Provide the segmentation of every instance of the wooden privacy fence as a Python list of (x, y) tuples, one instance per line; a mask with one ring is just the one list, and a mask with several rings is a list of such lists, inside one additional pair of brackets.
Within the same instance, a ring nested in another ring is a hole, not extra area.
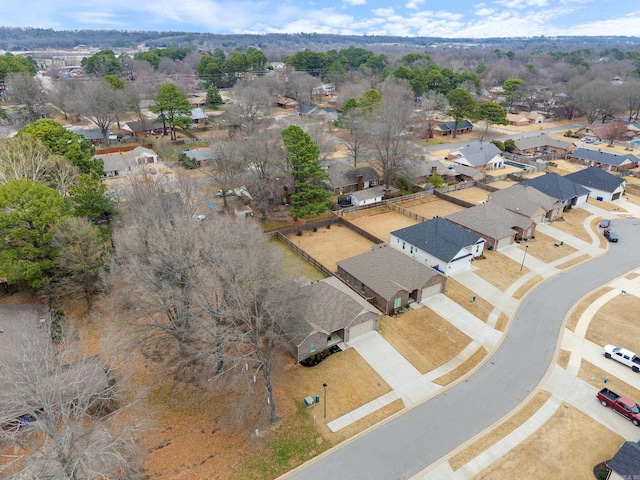
[(279, 230), (277, 233), (278, 238), (286, 245), (308, 262), (323, 273), (329, 277), (335, 274), (332, 272), (318, 261), (296, 245), (281, 232)]
[(393, 203), (389, 202), (385, 205), (392, 210), (402, 215), (417, 221), (419, 222), (423, 222), (427, 220), (426, 218), (418, 214), (400, 206)]

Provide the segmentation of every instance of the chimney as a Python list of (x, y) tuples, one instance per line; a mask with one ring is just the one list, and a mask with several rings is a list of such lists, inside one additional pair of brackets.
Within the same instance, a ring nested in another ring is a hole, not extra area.
[(364, 184), (363, 177), (362, 175), (358, 175), (357, 178), (357, 186), (356, 190), (359, 191), (364, 189)]
[(438, 174), (437, 173), (437, 166), (432, 166), (431, 170), (431, 174), (434, 175)]

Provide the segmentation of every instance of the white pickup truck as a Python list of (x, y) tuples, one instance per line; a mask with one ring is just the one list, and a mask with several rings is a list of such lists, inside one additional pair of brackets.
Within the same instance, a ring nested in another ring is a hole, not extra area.
[(612, 345), (606, 345), (603, 349), (603, 353), (606, 358), (612, 358), (625, 365), (631, 368), (635, 372), (640, 372), (640, 358), (637, 357), (634, 352), (620, 347), (616, 347)]

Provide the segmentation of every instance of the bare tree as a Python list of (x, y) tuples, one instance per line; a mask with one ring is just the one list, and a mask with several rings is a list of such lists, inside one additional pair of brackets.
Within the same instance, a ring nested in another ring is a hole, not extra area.
[(38, 139), (27, 136), (17, 136), (0, 142), (0, 183), (6, 183), (12, 180), (28, 180), (33, 182), (46, 183), (49, 179), (52, 170), (54, 165), (54, 157), (43, 143)]
[(305, 72), (293, 71), (289, 73), (286, 83), (287, 94), (298, 102), (298, 107), (301, 114), (304, 112), (304, 106), (312, 104), (313, 95), (313, 91), (318, 85), (319, 80), (315, 77)]
[(46, 108), (46, 95), (37, 80), (28, 73), (22, 72), (14, 72), (7, 74), (6, 78), (7, 92), (9, 100), (12, 104), (17, 105), (24, 114), (27, 121), (32, 122), (41, 118)]
[(53, 244), (59, 252), (55, 260), (54, 287), (55, 294), (60, 295), (84, 298), (89, 313), (92, 309), (94, 295), (102, 290), (103, 284), (101, 275), (105, 267), (106, 253), (105, 242), (100, 237), (100, 233), (97, 226), (93, 225), (88, 219), (74, 217), (66, 219), (55, 227), (53, 235)]
[(251, 135), (263, 120), (269, 116), (273, 102), (273, 98), (270, 93), (268, 84), (260, 78), (250, 81), (244, 80), (238, 83), (234, 88), (232, 93), (233, 101), (233, 106), (229, 113), (238, 123), (246, 126), (247, 134)]
[(72, 340), (73, 334), (56, 344), (51, 341), (50, 323), (44, 319), (36, 325), (24, 324), (2, 334), (12, 347), (0, 363), (0, 441), (5, 446), (0, 454), (0, 477), (17, 479), (36, 478), (66, 479), (109, 478), (118, 475), (129, 476), (134, 471), (135, 431), (140, 426), (129, 414), (132, 404), (121, 403), (120, 384), (98, 357), (82, 358), (83, 346)]
[(629, 113), (628, 118), (628, 122), (637, 121), (640, 115), (640, 82), (636, 79), (628, 79), (622, 87), (622, 93)]
[(108, 143), (109, 129), (128, 108), (125, 91), (121, 89), (115, 89), (108, 83), (102, 80), (83, 83), (77, 87), (73, 110), (80, 115), (85, 116), (100, 129), (105, 143)]
[(63, 197), (67, 194), (69, 187), (79, 173), (79, 168), (66, 158), (53, 154), (37, 139), (24, 134), (0, 142), (0, 184), (15, 180), (27, 180), (38, 183), (44, 183), (58, 190)]
[(233, 195), (233, 189), (238, 187), (239, 180), (246, 167), (240, 152), (241, 144), (240, 140), (231, 139), (226, 141), (216, 143), (212, 146), (213, 154), (208, 166), (203, 169), (206, 174), (212, 178), (220, 190), (217, 194), (222, 197), (224, 208), (227, 209), (228, 205), (228, 197)]
[(410, 136), (406, 129), (413, 111), (413, 94), (408, 82), (389, 77), (381, 86), (382, 102), (373, 111), (373, 119), (369, 126), (372, 145), (374, 151), (373, 160), (383, 174), (383, 179), (387, 190), (391, 187), (395, 178), (396, 174), (404, 159), (413, 149)]
[(118, 249), (129, 286), (127, 303), (134, 306), (140, 317), (132, 328), (146, 354), (163, 363), (176, 380), (195, 384), (203, 388), (241, 381), (248, 395), (258, 386), (262, 386), (262, 405), (268, 406), (269, 421), (278, 419), (271, 376), (277, 350), (283, 337), (276, 321), (294, 316), (297, 295), (294, 286), (284, 294), (285, 279), (273, 273), (280, 270), (280, 259), (270, 246), (264, 233), (253, 223), (230, 216), (215, 216), (198, 223), (179, 206), (169, 211), (157, 207), (158, 199), (146, 203), (148, 222), (143, 227), (138, 218), (118, 239)]
[(53, 89), (48, 91), (47, 93), (49, 101), (59, 109), (63, 114), (66, 121), (72, 109), (72, 102), (75, 85), (71, 80), (65, 79), (58, 79), (53, 84)]
[(440, 115), (448, 110), (448, 103), (445, 95), (436, 91), (431, 90), (424, 93), (421, 98), (420, 105), (424, 113), (425, 129), (426, 129), (425, 138), (428, 139), (433, 136), (433, 128), (437, 123)]

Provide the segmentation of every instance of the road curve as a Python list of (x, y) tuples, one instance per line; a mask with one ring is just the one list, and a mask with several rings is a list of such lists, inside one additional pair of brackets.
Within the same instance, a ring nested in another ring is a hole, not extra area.
[(620, 242), (611, 246), (607, 253), (562, 272), (540, 284), (523, 299), (500, 346), (483, 365), (465, 380), (363, 435), (336, 447), (320, 457), (287, 474), (283, 478), (304, 480), (325, 478), (381, 480), (406, 479), (412, 477), (512, 411), (541, 383), (553, 360), (564, 319), (572, 306), (587, 293), (640, 266), (640, 219), (621, 219), (614, 222), (620, 236)]

